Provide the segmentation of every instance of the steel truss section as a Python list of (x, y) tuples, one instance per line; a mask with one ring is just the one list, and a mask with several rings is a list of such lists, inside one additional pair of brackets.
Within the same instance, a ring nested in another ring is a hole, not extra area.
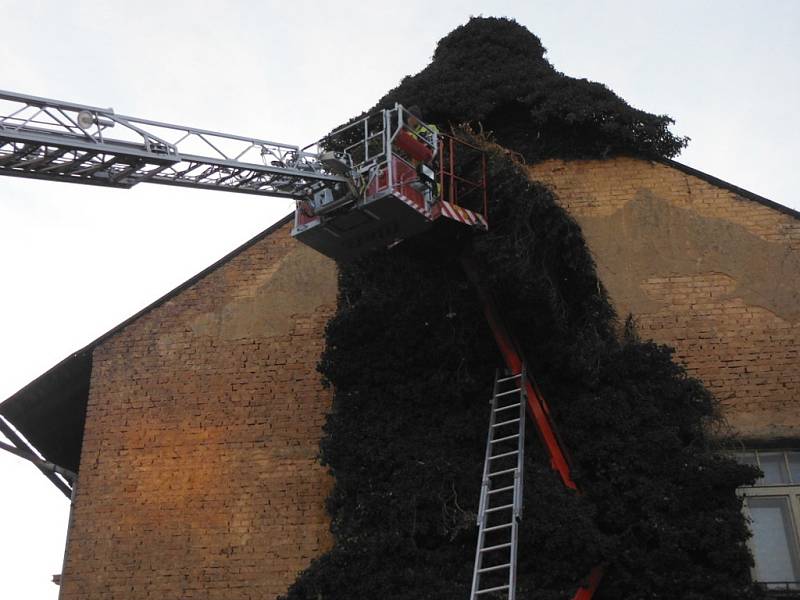
[(344, 176), (323, 171), (316, 154), (291, 145), (119, 115), (112, 110), (13, 93), (0, 90), (0, 175), (6, 175), (128, 188), (140, 182), (144, 182), (300, 199), (307, 198), (320, 188), (348, 181)]
[(76, 479), (76, 474), (68, 470), (58, 466), (48, 461), (41, 459), (37, 456), (33, 447), (17, 433), (1, 414), (0, 417), (0, 431), (12, 444), (7, 444), (0, 442), (0, 448), (30, 461), (69, 499), (72, 495), (73, 488), (57, 476), (57, 474), (62, 476), (74, 486)]

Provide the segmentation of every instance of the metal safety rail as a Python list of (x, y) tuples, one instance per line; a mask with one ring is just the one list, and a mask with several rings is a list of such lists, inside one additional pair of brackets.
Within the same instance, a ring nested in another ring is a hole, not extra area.
[[(488, 181), (486, 153), (480, 148), (464, 140), (448, 135), (439, 135), (439, 184), (442, 191), (442, 198), (452, 206), (466, 208), (482, 216), (484, 224), (488, 224)], [(457, 168), (457, 156), (460, 162), (472, 162), (472, 169)]]
[(479, 528), (470, 599), (476, 600), (488, 594), (514, 600), (516, 595), (516, 586), (518, 530), (522, 514), (526, 405), (525, 392), (521, 382), (525, 380), (524, 367), (522, 372), (507, 376), (496, 375), (491, 403), (490, 419), (477, 524)]
[[(393, 108), (383, 109), (356, 120), (333, 131), (323, 138), (301, 149), (301, 152), (318, 157), (327, 151), (334, 150), (339, 152), (348, 159), (352, 177), (358, 188), (359, 195), (363, 196), (380, 176), (384, 176), (387, 182), (393, 182), (397, 159), (411, 166), (409, 158), (398, 151), (398, 138), (410, 131), (409, 122), (413, 115), (403, 106), (396, 103)], [(431, 160), (436, 156), (439, 150), (439, 133), (433, 128), (419, 120), (415, 139), (430, 152)]]
[(144, 182), (300, 199), (308, 197), (320, 188), (346, 182), (346, 176), (325, 172), (315, 155), (296, 146), (115, 114), (114, 110), (8, 92), (0, 90), (0, 175), (64, 181), (125, 188)]

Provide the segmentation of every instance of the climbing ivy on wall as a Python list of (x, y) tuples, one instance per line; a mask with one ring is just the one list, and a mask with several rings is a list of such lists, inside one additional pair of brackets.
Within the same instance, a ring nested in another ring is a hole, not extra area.
[[(734, 489), (754, 479), (754, 471), (720, 455), (706, 432), (717, 411), (714, 399), (672, 359), (669, 348), (638, 340), (630, 327), (622, 335), (579, 228), (545, 187), (529, 180), (522, 166), (494, 143), (489, 145), (490, 233), (436, 230), (340, 266), (338, 311), (327, 327), (326, 346), (318, 369), (336, 392), (321, 444), (321, 457), (336, 479), (328, 504), (336, 544), (300, 575), (285, 597), (289, 600), (468, 598), (477, 531), (475, 526), (493, 373), (501, 361), (474, 291), (460, 268), (459, 257), (469, 250), (481, 264), (505, 320), (521, 344), (571, 455), (581, 495), (566, 490), (550, 469), (535, 436), (530, 436), (525, 478), (525, 516), (520, 530), (519, 598), (568, 599), (593, 565), (608, 565), (597, 599), (679, 598), (696, 600), (757, 598), (759, 592), (749, 583), (746, 527)], [(559, 75), (545, 60), (539, 39), (511, 20), (474, 19), (442, 39), (430, 66), (392, 91), (380, 103), (415, 103), (441, 124), (467, 121), (493, 130), (495, 140), (530, 158), (592, 156), (626, 152), (648, 156), (673, 156), (686, 142), (668, 132), (669, 119), (634, 110), (603, 86)]]
[(687, 145), (688, 138), (677, 136), (668, 130), (673, 120), (665, 115), (655, 115), (633, 108), (603, 84), (567, 76), (554, 68), (544, 56), (545, 50), (537, 36), (512, 20), (496, 18), (474, 18), (439, 41), (431, 63), (418, 74), (404, 78), (400, 85), (386, 94), (372, 110), (391, 107), (396, 102), (409, 106), (418, 105), (430, 121), (442, 124), (480, 123), (485, 130), (492, 131), (500, 144), (521, 154), (528, 162), (549, 158), (599, 158), (623, 154), (651, 157), (674, 157)]

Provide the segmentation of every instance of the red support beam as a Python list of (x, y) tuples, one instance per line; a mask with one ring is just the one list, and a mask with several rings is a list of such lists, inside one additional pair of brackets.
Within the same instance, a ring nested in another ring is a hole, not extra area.
[(579, 588), (573, 598), (573, 600), (591, 600), (591, 599), (599, 586), (603, 575), (603, 567), (599, 566), (595, 566), (590, 572), (587, 583), (583, 586)]
[[(578, 490), (572, 478), (568, 460), (557, 436), (546, 405), (540, 393), (528, 376), (524, 382), (528, 406), (530, 413), (549, 456), (551, 467), (558, 473), (566, 487), (573, 490)], [(523, 359), (516, 344), (499, 316), (497, 309), (490, 294), (480, 282), (478, 270), (469, 258), (462, 258), (462, 264), (466, 273), (477, 289), (485, 316), (494, 336), (507, 367), (513, 374), (522, 372)]]

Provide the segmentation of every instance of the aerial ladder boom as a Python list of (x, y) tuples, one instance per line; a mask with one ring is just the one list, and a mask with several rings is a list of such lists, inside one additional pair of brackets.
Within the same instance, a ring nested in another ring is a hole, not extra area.
[(0, 90), (0, 174), (126, 188), (145, 182), (292, 198), (303, 198), (316, 188), (346, 182), (346, 176), (324, 173), (317, 156), (296, 146), (116, 114), (113, 110), (8, 92)]
[[(440, 218), (486, 229), (486, 161), (479, 149), (440, 133), (400, 105), (377, 112), (336, 130), (319, 141), (304, 147), (116, 114), (115, 110), (9, 92), (0, 90), (0, 175), (128, 188), (143, 182), (289, 198), (296, 200), (294, 237), (333, 258), (346, 259), (379, 247), (385, 247), (425, 230)], [(473, 153), (473, 174), (456, 171), (455, 162), (456, 149), (462, 155)]]

